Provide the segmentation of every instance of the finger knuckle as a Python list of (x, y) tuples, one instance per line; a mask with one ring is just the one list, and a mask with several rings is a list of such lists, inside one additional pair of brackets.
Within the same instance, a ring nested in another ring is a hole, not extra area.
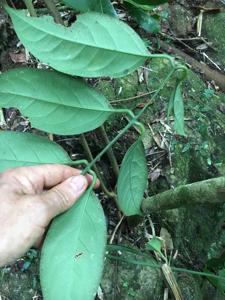
[[(67, 195), (59, 189), (58, 188), (54, 188), (53, 190), (52, 188), (53, 196), (54, 197), (55, 197), (55, 201), (58, 201), (59, 208), (63, 210), (70, 207), (70, 200), (68, 196), (69, 195)], [(55, 196), (54, 195), (55, 193)]]

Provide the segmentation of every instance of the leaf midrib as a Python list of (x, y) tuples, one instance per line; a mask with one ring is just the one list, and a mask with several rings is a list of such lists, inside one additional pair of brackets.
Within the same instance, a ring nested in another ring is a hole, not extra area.
[[(75, 43), (81, 45), (85, 45), (88, 47), (94, 48), (97, 49), (102, 49), (111, 52), (115, 52), (124, 54), (128, 55), (139, 56), (143, 58), (146, 57), (146, 59), (149, 55), (148, 56), (146, 52), (146, 55), (134, 53), (130, 53), (123, 51), (118, 51), (116, 48), (115, 50), (106, 48), (104, 47), (96, 46), (86, 43), (87, 44), (78, 42), (80, 41), (75, 41), (65, 38), (65, 36), (57, 35), (49, 31), (44, 28), (46, 30), (43, 30), (42, 26), (41, 28), (34, 24), (29, 22), (21, 16), (19, 14), (15, 14), (13, 11), (13, 15), (14, 14), (24, 22), (32, 26), (38, 30), (45, 33), (53, 36), (57, 38), (57, 39), (61, 38), (60, 39), (73, 43)], [(62, 27), (60, 26), (65, 27), (59, 24), (54, 24), (57, 26)], [(37, 20), (39, 18), (37, 17), (30, 17)], [(46, 16), (45, 19), (47, 18)], [(47, 17), (50, 18), (52, 17)], [(66, 26), (65, 28), (67, 28)]]
[(78, 109), (94, 111), (113, 113), (115, 111), (112, 107), (112, 109), (109, 108), (108, 110), (106, 109), (101, 109), (82, 107), (77, 107), (70, 105), (60, 104), (62, 103), (51, 102), (47, 100), (39, 98), (31, 98), (31, 97), (20, 94), (18, 94), (11, 92), (4, 92), (0, 91), (0, 94), (7, 94), (20, 97), (23, 97), (32, 101), (41, 101), (45, 103), (53, 104), (70, 108), (74, 109)]

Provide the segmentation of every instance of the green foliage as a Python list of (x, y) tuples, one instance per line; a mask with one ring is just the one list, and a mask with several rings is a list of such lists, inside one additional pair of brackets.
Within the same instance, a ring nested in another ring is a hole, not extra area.
[(163, 244), (163, 242), (160, 238), (156, 237), (153, 237), (152, 239), (148, 241), (146, 245), (146, 249), (158, 252), (159, 253), (161, 253), (161, 249)]
[(32, 165), (47, 163), (62, 163), (67, 164), (72, 163), (67, 153), (57, 144), (44, 137), (42, 137), (32, 134), (28, 133), (14, 132), (5, 131), (0, 133), (0, 173), (6, 170), (14, 167), (18, 167)]
[(144, 63), (149, 54), (142, 40), (129, 26), (115, 18), (96, 13), (88, 13), (78, 16), (75, 24), (68, 28), (55, 23), (51, 17), (47, 17), (31, 18), (26, 15), (26, 11), (19, 11), (7, 7), (7, 10), (10, 15), (17, 34), (24, 46), (35, 56), (43, 62), (49, 65), (55, 69), (64, 73), (86, 77), (110, 76), (117, 77), (128, 74)]
[(88, 190), (80, 200), (68, 211), (64, 214), (57, 217), (53, 222), (45, 240), (42, 252), (40, 271), (41, 283), (43, 291), (44, 299), (66, 299), (89, 300), (93, 299), (98, 287), (103, 267), (103, 263), (105, 254), (106, 238), (106, 225), (103, 211), (98, 199), (92, 191)]
[[(136, 215), (141, 213), (140, 207), (146, 187), (148, 174), (144, 148), (141, 140), (144, 130), (144, 126), (136, 121), (149, 106), (149, 101), (136, 115), (128, 109), (116, 109), (111, 106), (103, 95), (96, 91), (81, 80), (67, 75), (76, 75), (84, 77), (97, 77), (102, 76), (119, 77), (130, 73), (143, 64), (147, 58), (163, 58), (169, 60), (171, 71), (160, 84), (155, 94), (151, 97), (151, 101), (155, 100), (177, 70), (182, 69), (186, 71), (185, 67), (177, 66), (174, 60), (167, 55), (150, 54), (141, 38), (128, 25), (114, 17), (105, 15), (105, 13), (115, 16), (115, 12), (109, 0), (82, 1), (65, 0), (66, 4), (70, 5), (76, 10), (83, 12), (95, 10), (101, 13), (89, 12), (77, 16), (76, 22), (69, 28), (55, 23), (50, 16), (34, 17), (29, 17), (26, 10), (16, 10), (6, 6), (7, 11), (11, 18), (18, 37), (30, 53), (42, 62), (62, 73), (54, 71), (25, 68), (11, 70), (0, 75), (0, 107), (17, 107), (31, 122), (32, 126), (47, 132), (63, 135), (78, 134), (96, 129), (105, 122), (112, 113), (126, 113), (129, 117), (129, 122), (103, 150), (88, 164), (82, 161), (86, 166), (82, 174), (89, 172), (93, 175), (92, 167), (109, 149), (113, 153), (111, 148), (116, 141), (134, 125), (141, 129), (142, 135), (128, 150), (122, 162), (117, 186), (118, 198), (118, 205), (126, 216)], [(106, 237), (106, 226), (102, 208), (91, 187), (80, 200), (68, 211), (64, 214), (59, 216), (53, 221), (44, 244), (41, 261), (41, 281), (45, 300), (61, 299), (93, 300), (99, 284), (103, 266)], [(0, 172), (12, 167), (45, 163), (60, 163), (70, 165), (75, 164), (61, 147), (45, 138), (30, 134), (10, 132), (0, 132)], [(181, 78), (176, 86), (170, 105), (175, 117), (175, 128), (179, 134), (184, 134), (184, 127), (183, 102), (180, 89)], [(157, 32), (159, 27), (145, 12), (136, 10), (134, 14), (142, 27), (151, 32)], [(148, 10), (167, 1), (132, 1), (137, 6), (146, 6)], [(33, 13), (32, 2), (30, 2), (30, 12)]]
[(122, 162), (119, 176), (117, 186), (118, 200), (118, 205), (123, 212), (127, 216), (136, 215), (140, 214), (140, 207), (143, 197), (147, 182), (147, 168), (144, 147), (142, 142), (140, 138), (139, 140), (132, 145), (127, 152)]
[(85, 0), (64, 0), (65, 3), (76, 10), (77, 11), (83, 12), (94, 11), (106, 14), (113, 16), (115, 16), (117, 15), (110, 0), (91, 0), (93, 1)]
[(128, 3), (126, 6), (130, 14), (139, 25), (142, 28), (147, 32), (153, 33), (157, 33), (160, 32), (161, 27), (160, 24), (160, 20), (158, 16), (156, 15), (151, 15), (147, 12), (144, 10), (133, 6)]
[(172, 93), (169, 103), (168, 108), (168, 117), (173, 111), (174, 117), (174, 128), (177, 133), (181, 135), (186, 136), (184, 128), (184, 108), (183, 99), (181, 91), (181, 83), (178, 83), (176, 87)]
[(168, 0), (132, 0), (132, 1), (142, 5), (158, 5), (163, 4), (168, 2)]
[(108, 117), (114, 111), (104, 96), (89, 86), (82, 80), (72, 78), (63, 74), (52, 71), (24, 68), (18, 68), (0, 75), (0, 106), (8, 108), (13, 106), (19, 108), (23, 114), (29, 118), (33, 126), (44, 131), (64, 135), (78, 134), (95, 129), (101, 125)]

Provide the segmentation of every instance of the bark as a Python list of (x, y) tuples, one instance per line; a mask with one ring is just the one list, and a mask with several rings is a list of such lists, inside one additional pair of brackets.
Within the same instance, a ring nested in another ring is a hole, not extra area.
[(187, 63), (191, 65), (193, 69), (197, 72), (200, 72), (207, 80), (216, 82), (214, 83), (219, 86), (221, 90), (225, 92), (225, 75), (209, 67), (204, 63), (203, 62), (199, 62), (195, 59), (182, 51), (160, 40), (160, 46), (162, 50), (170, 54), (174, 54), (184, 59)]
[(212, 204), (225, 203), (225, 177), (220, 177), (211, 179), (190, 184), (181, 186), (147, 198), (143, 200), (142, 205), (142, 211), (145, 213), (150, 213), (155, 211), (172, 209), (187, 205)]

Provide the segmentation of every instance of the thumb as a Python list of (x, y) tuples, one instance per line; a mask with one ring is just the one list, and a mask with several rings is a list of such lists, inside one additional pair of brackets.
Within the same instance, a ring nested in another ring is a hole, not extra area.
[(88, 185), (87, 178), (81, 175), (77, 175), (70, 178), (66, 180), (60, 184), (54, 187), (42, 195), (42, 199), (48, 207), (48, 217), (51, 219), (57, 215), (69, 209), (78, 199), (84, 192)]

